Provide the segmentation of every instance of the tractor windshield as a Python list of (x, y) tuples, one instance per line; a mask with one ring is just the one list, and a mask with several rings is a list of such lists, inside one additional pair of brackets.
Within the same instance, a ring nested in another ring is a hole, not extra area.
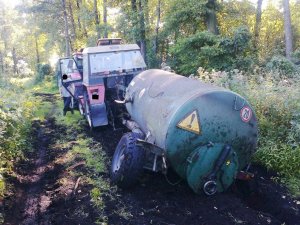
[(120, 52), (111, 52), (99, 53), (91, 54), (89, 55), (90, 63), (91, 75), (98, 75), (99, 73), (115, 71), (130, 70), (132, 69), (145, 68), (146, 66), (140, 51), (122, 51)]

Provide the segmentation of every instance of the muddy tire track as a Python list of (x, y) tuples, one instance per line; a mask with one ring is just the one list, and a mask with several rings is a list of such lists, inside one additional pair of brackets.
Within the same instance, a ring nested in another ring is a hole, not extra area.
[(52, 103), (52, 108), (46, 116), (45, 121), (36, 120), (32, 122), (32, 132), (31, 134), (33, 142), (33, 151), (25, 153), (27, 159), (18, 163), (15, 168), (16, 175), (15, 179), (10, 177), (14, 190), (14, 194), (5, 201), (6, 213), (4, 224), (20, 224), (24, 225), (41, 224), (49, 224), (47, 221), (48, 219), (45, 213), (51, 202), (51, 197), (47, 191), (47, 187), (54, 185), (57, 180), (58, 175), (62, 168), (61, 168), (53, 162), (54, 157), (51, 154), (49, 146), (52, 144), (55, 139), (54, 135), (55, 119), (52, 117), (55, 110), (55, 105), (54, 103), (55, 99), (54, 95), (44, 94), (35, 94), (42, 97), (44, 100)]
[(43, 194), (44, 190), (44, 186), (48, 183), (47, 176), (50, 171), (46, 164), (48, 160), (47, 159), (47, 154), (48, 144), (51, 138), (46, 134), (51, 126), (52, 122), (47, 121), (51, 119), (47, 118), (46, 122), (42, 125), (38, 131), (37, 138), (37, 146), (38, 150), (36, 158), (33, 163), (33, 170), (28, 174), (26, 183), (25, 196), (25, 206), (24, 211), (22, 216), (24, 219), (21, 224), (27, 225), (32, 224), (38, 224), (42, 213), (45, 212), (51, 201), (47, 195)]
[(51, 102), (51, 106), (44, 121), (36, 120), (32, 122), (32, 129), (31, 138), (33, 148), (31, 152), (25, 152), (25, 159), (16, 161), (14, 169), (15, 176), (8, 176), (7, 180), (10, 186), (9, 188), (10, 192), (4, 201), (4, 225), (46, 225), (55, 224), (64, 225), (74, 224), (88, 225), (93, 224), (99, 214), (91, 202), (91, 198), (89, 194), (93, 186), (85, 182), (76, 183), (81, 175), (75, 175), (77, 173), (85, 171), (84, 163), (78, 164), (78, 160), (83, 160), (76, 157), (70, 161), (64, 159), (73, 145), (76, 145), (76, 137), (80, 131), (72, 130), (61, 124), (56, 122), (57, 112), (57, 96), (50, 94), (36, 93), (35, 96), (41, 97), (43, 101)]

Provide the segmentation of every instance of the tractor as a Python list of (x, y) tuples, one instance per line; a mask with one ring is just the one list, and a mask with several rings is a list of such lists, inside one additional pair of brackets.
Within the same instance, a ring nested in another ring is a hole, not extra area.
[(60, 67), (62, 72), (61, 81), (62, 85), (68, 90), (74, 100), (73, 102), (78, 102), (78, 108), (81, 114), (85, 116), (90, 128), (104, 126), (110, 124), (115, 128), (115, 123), (116, 119), (121, 117), (125, 111), (125, 107), (121, 104), (116, 103), (119, 101), (123, 102), (127, 86), (136, 75), (145, 70), (146, 66), (138, 45), (134, 44), (121, 44), (121, 39), (117, 38), (110, 39), (106, 38), (97, 40), (97, 46), (85, 48), (82, 53), (82, 61), (77, 57), (60, 59)]

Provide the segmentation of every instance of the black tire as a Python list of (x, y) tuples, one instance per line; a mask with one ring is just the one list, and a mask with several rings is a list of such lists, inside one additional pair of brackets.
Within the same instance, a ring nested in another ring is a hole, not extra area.
[(113, 158), (111, 168), (111, 179), (112, 183), (117, 185), (122, 188), (128, 188), (136, 184), (143, 172), (143, 168), (145, 159), (145, 154), (144, 149), (136, 145), (137, 138), (134, 133), (130, 132), (132, 133), (127, 133), (123, 135), (116, 148)]

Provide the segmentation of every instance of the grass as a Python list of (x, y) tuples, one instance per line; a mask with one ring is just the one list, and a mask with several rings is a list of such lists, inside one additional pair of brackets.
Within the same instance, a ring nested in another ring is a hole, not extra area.
[(3, 178), (1, 174), (0, 175), (0, 196), (3, 196), (5, 192), (5, 183)]
[(47, 76), (42, 82), (38, 83), (32, 88), (32, 92), (36, 92), (50, 94), (57, 94), (58, 92), (58, 86), (57, 86), (55, 77)]
[(76, 109), (72, 115), (71, 112), (67, 112), (66, 116), (63, 116), (63, 102), (61, 98), (59, 98), (56, 102), (57, 107), (56, 110), (56, 115), (57, 123), (65, 126), (70, 127), (73, 129), (80, 130), (84, 125), (85, 120), (81, 114)]
[(52, 108), (52, 103), (44, 101), (44, 103), (40, 98), (36, 98), (36, 102), (38, 105), (38, 106), (34, 113), (34, 118), (39, 120), (44, 121), (48, 115)]

